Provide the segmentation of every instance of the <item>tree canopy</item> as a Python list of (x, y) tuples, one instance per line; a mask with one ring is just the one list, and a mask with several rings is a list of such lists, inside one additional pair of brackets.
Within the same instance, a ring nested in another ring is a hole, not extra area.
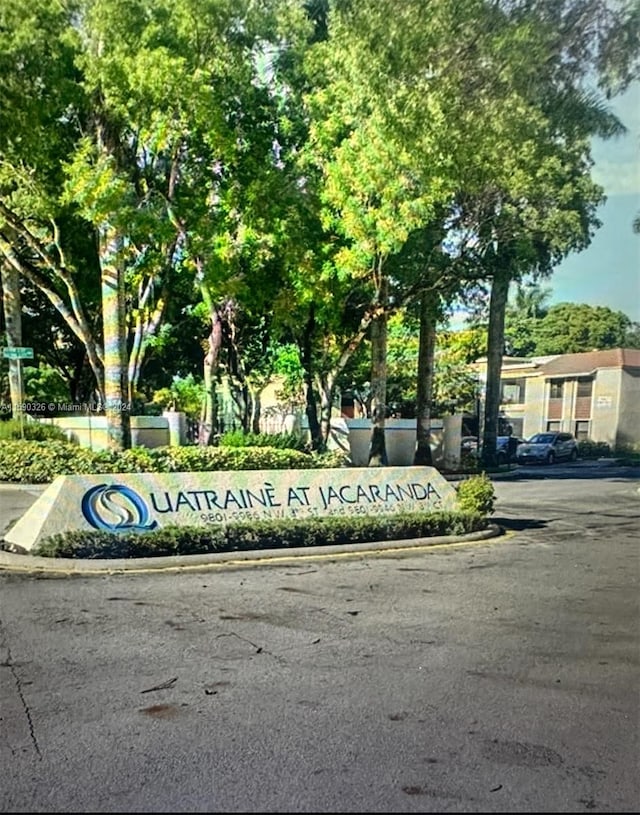
[[(554, 353), (633, 341), (634, 325), (605, 309), (586, 313), (583, 306), (507, 310), (509, 286), (526, 278), (545, 279), (568, 253), (585, 249), (599, 225), (597, 213), (604, 192), (593, 180), (590, 138), (611, 136), (622, 129), (606, 102), (638, 76), (640, 12), (636, 0), (291, 0), (73, 0), (58, 4), (5, 0), (0, 7), (0, 256), (4, 286), (23, 301), (25, 330), (75, 398), (130, 398), (140, 390), (171, 389), (174, 382), (199, 373), (204, 395), (200, 440), (213, 438), (223, 397), (233, 402), (232, 416), (246, 429), (256, 419), (260, 388), (283, 360), (295, 361), (316, 446), (326, 440), (336, 385), (362, 342), (371, 353), (369, 377), (372, 410), (379, 408), (383, 444), (385, 410), (400, 392), (388, 375), (404, 365), (402, 393), (416, 393), (419, 426), (428, 423), (429, 406), (457, 406), (470, 395), (469, 383), (457, 377), (458, 352), (442, 357), (435, 337), (451, 301), (485, 291), (490, 303), (485, 349), (489, 359), (485, 450), (490, 452), (497, 412), (499, 365), (507, 338), (514, 352)], [(409, 370), (401, 333), (419, 316), (420, 338), (415, 370)], [(126, 428), (110, 413), (114, 445), (126, 445)], [(371, 458), (384, 462), (384, 447)], [(438, 360), (440, 377), (430, 381)]]

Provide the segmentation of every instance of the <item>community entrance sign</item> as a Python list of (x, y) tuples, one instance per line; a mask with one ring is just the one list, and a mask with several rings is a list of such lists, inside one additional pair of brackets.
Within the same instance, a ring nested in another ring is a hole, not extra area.
[(434, 467), (389, 467), (335, 469), (119, 474), (59, 476), (5, 536), (5, 541), (27, 551), (40, 541), (54, 534), (71, 530), (136, 531), (142, 533), (170, 525), (201, 526), (281, 518), (298, 519), (317, 517), (377, 515), (413, 511), (453, 510), (456, 506), (456, 491)]

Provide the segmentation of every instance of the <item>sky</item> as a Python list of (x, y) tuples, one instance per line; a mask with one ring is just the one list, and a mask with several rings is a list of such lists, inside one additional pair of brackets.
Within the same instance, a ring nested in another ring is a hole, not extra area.
[[(607, 140), (595, 139), (592, 144), (593, 179), (604, 188), (607, 201), (597, 211), (602, 225), (596, 232), (589, 246), (581, 252), (573, 253), (557, 266), (549, 279), (542, 281), (542, 286), (549, 291), (548, 305), (564, 302), (608, 307), (615, 311), (621, 311), (634, 321), (640, 322), (640, 235), (633, 232), (632, 225), (635, 217), (640, 214), (640, 82), (637, 82), (624, 94), (609, 101), (609, 108), (621, 121), (628, 131), (624, 135)], [(465, 313), (462, 309), (451, 320), (452, 328), (462, 328), (465, 323)]]
[(640, 235), (632, 232), (633, 219), (640, 214), (640, 83), (635, 83), (624, 95), (612, 100), (609, 106), (627, 128), (627, 134), (606, 141), (594, 140), (592, 153), (595, 163), (592, 171), (594, 180), (604, 188), (607, 201), (597, 212), (602, 225), (595, 234), (589, 247), (581, 252), (570, 255), (558, 266), (545, 286), (551, 289), (549, 303), (571, 302), (605, 306), (624, 313), (634, 321), (640, 321)]

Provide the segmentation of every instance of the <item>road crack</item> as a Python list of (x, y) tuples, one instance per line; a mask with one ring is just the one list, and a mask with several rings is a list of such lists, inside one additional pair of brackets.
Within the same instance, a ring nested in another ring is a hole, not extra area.
[(18, 696), (22, 705), (28, 725), (31, 740), (39, 760), (42, 760), (42, 754), (36, 737), (34, 724), (30, 709), (27, 703), (23, 692), (22, 681), (17, 671), (12, 657), (11, 648), (8, 642), (2, 623), (0, 621), (0, 633), (2, 636), (0, 639), (0, 647), (6, 651), (6, 658), (0, 662), (0, 667), (7, 667), (10, 671), (15, 683)]

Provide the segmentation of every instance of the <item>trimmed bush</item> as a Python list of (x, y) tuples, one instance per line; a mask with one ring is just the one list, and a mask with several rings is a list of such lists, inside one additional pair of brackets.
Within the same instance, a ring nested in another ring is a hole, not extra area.
[(614, 450), (614, 455), (619, 459), (619, 463), (629, 466), (635, 466), (640, 464), (640, 444), (636, 442), (637, 443), (623, 443), (616, 446)]
[(21, 423), (19, 419), (11, 419), (0, 422), (0, 440), (22, 440), (37, 441), (54, 440), (68, 442), (66, 434), (59, 427), (29, 420), (25, 418), (21, 429)]
[(484, 473), (473, 475), (459, 483), (457, 489), (458, 505), (460, 510), (464, 512), (477, 513), (484, 517), (494, 512), (495, 492), (493, 484), (489, 477)]
[(344, 457), (335, 454), (311, 455), (293, 450), (281, 450), (265, 447), (238, 448), (188, 447), (135, 448), (125, 451), (93, 451), (68, 442), (6, 441), (0, 445), (0, 481), (27, 483), (46, 483), (63, 474), (86, 474), (152, 472), (202, 472), (211, 471), (331, 468), (344, 466)]
[(115, 472), (108, 468), (108, 462), (100, 459), (100, 455), (67, 442), (53, 441), (48, 442), (34, 441), (6, 441), (0, 444), (0, 481), (31, 483), (45, 483), (51, 481), (57, 474), (72, 473)]
[(303, 452), (307, 449), (307, 443), (301, 435), (292, 432), (271, 434), (265, 433), (246, 433), (240, 430), (235, 431), (230, 431), (222, 435), (218, 441), (219, 447), (230, 447), (234, 448), (253, 447), (272, 447), (278, 449), (286, 449), (297, 450)]
[(578, 442), (578, 456), (583, 459), (595, 459), (603, 457), (610, 457), (612, 453), (610, 445), (605, 442), (596, 442), (589, 439), (583, 439)]
[(273, 520), (205, 527), (189, 527), (171, 526), (145, 533), (126, 532), (76, 531), (54, 535), (34, 547), (31, 554), (49, 557), (84, 558), (125, 558), (199, 554), (344, 544), (465, 534), (486, 528), (486, 521), (479, 513), (451, 512), (439, 512), (429, 513), (414, 512), (373, 517), (337, 518), (320, 518), (300, 520)]

